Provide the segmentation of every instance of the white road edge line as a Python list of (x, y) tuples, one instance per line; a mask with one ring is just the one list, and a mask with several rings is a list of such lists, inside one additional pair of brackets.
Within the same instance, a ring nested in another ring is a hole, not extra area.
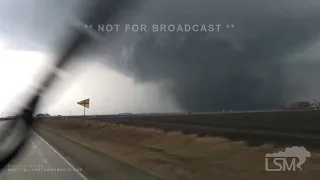
[[(62, 158), (71, 168), (76, 169), (70, 162), (66, 159), (54, 148), (45, 140), (37, 133), (34, 131), (35, 134), (47, 145), (59, 156), (61, 157), (59, 158)], [(81, 172), (77, 171), (74, 171), (84, 180), (88, 180), (88, 178), (84, 176)]]

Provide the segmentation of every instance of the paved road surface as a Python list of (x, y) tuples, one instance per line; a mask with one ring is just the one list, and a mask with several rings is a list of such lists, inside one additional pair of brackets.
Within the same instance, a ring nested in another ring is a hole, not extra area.
[[(1, 172), (0, 176), (0, 180), (39, 180), (45, 180), (61, 180), (65, 179), (72, 180), (88, 180), (81, 172), (81, 168), (76, 168), (62, 156), (43, 139), (34, 132), (32, 135), (27, 146), (20, 156), (10, 164)], [(0, 129), (4, 128), (5, 125), (2, 121)]]

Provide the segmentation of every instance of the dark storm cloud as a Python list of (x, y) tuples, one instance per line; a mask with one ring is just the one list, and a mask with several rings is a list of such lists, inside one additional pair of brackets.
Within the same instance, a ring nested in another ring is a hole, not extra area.
[[(282, 107), (286, 101), (307, 92), (300, 82), (295, 82), (291, 77), (296, 66), (291, 67), (290, 63), (284, 63), (284, 59), (288, 59), (293, 54), (303, 51), (319, 39), (320, 4), (319, 0), (271, 0), (267, 1), (247, 0), (240, 1), (236, 0), (174, 0), (149, 0), (142, 2), (140, 8), (133, 7), (121, 23), (135, 24), (146, 24), (149, 28), (153, 24), (222, 24), (220, 32), (202, 33), (198, 32), (180, 33), (167, 32), (163, 33), (150, 32), (135, 33), (131, 32), (121, 33), (114, 33), (100, 49), (107, 64), (141, 83), (148, 82), (157, 82), (162, 83), (164, 91), (174, 96), (180, 106), (189, 111), (207, 111), (220, 110), (229, 108), (241, 110), (256, 109), (270, 109)], [(34, 0), (23, 5), (34, 9), (19, 9), (16, 1), (5, 1), (10, 4), (12, 11), (1, 6), (0, 11), (2, 16), (0, 30), (7, 37), (16, 37), (35, 43), (39, 46), (50, 46), (57, 40), (66, 28), (61, 24), (66, 23), (66, 17), (72, 16), (72, 10), (77, 1), (64, 1), (54, 2)], [(226, 29), (224, 24), (235, 24), (235, 29)], [(305, 65), (302, 72), (307, 72), (310, 66)], [(20, 44), (22, 48), (30, 45)], [(12, 44), (17, 45), (15, 40)]]
[(164, 90), (173, 95), (181, 107), (189, 111), (209, 111), (227, 109), (247, 110), (252, 109), (267, 109), (282, 108), (289, 98), (306, 93), (303, 87), (299, 89), (300, 82), (287, 84), (288, 76), (283, 69), (291, 63), (284, 64), (283, 60), (294, 53), (301, 52), (318, 40), (320, 23), (320, 3), (316, 1), (303, 1), (305, 2), (287, 0), (277, 1), (262, 1), (249, 0), (243, 1), (227, 0), (205, 1), (179, 0), (175, 1), (148, 1), (138, 10), (131, 15), (124, 23), (135, 24), (161, 24), (235, 24), (234, 30), (220, 28), (220, 32), (202, 33), (198, 32), (180, 33), (169, 32), (165, 33), (148, 32), (144, 33), (133, 33), (127, 32), (120, 35), (116, 42), (106, 48), (107, 54), (113, 54), (108, 63), (119, 70), (133, 77), (138, 81), (143, 82), (155, 81), (164, 82)]

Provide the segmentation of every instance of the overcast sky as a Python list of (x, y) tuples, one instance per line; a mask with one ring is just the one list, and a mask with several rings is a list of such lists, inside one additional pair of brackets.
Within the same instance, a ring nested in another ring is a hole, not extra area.
[[(98, 45), (91, 49), (95, 53), (82, 58), (76, 66), (67, 72), (53, 90), (47, 94), (42, 103), (41, 112), (66, 115), (71, 114), (83, 114), (83, 108), (75, 103), (90, 97), (91, 107), (87, 110), (87, 114), (99, 114), (129, 112), (211, 111), (230, 108), (240, 110), (278, 108), (289, 102), (296, 100), (309, 100), (320, 97), (320, 87), (317, 82), (319, 75), (318, 70), (319, 66), (320, 4), (319, 0), (271, 0), (267, 1), (247, 0), (197, 0), (165, 0), (161, 1), (149, 0), (141, 3), (130, 11), (119, 23), (135, 24), (146, 24), (149, 28), (153, 24), (222, 24), (220, 32), (201, 33), (197, 32), (183, 33), (155, 33), (149, 31), (145, 33), (121, 32), (114, 34), (113, 38), (101, 39)], [(41, 71), (45, 71), (55, 56), (60, 45), (64, 43), (64, 39), (70, 31), (70, 27), (87, 8), (80, 6), (82, 0), (59, 0), (55, 1), (45, 0), (0, 0), (0, 57), (1, 101), (0, 110), (5, 115), (16, 110), (15, 106), (21, 102), (27, 90), (41, 78)], [(234, 29), (227, 29), (225, 24), (234, 24)]]

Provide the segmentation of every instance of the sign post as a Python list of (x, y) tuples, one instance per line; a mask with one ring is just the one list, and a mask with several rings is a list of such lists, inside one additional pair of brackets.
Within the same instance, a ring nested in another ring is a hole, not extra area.
[(83, 100), (77, 103), (78, 104), (84, 107), (84, 117), (85, 115), (85, 109), (88, 108), (89, 108), (89, 99), (84, 99), (86, 100)]

